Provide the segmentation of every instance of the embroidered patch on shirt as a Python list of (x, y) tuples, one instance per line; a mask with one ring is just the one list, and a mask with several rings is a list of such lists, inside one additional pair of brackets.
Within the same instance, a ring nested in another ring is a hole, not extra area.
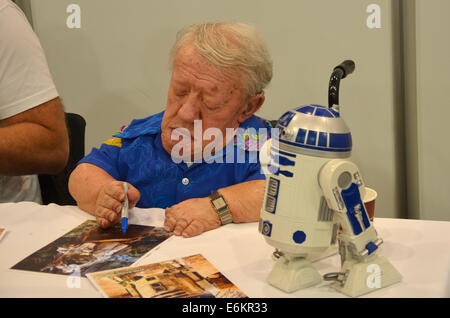
[(103, 144), (114, 146), (116, 146), (120, 148), (122, 147), (122, 139), (117, 137), (112, 137), (114, 138), (111, 138), (105, 141)]
[[(113, 137), (102, 143), (104, 144), (114, 146), (116, 146), (120, 148), (122, 147), (122, 139), (118, 137)], [(123, 133), (126, 128), (128, 127), (127, 125), (123, 125), (120, 130), (120, 131), (116, 133), (119, 134)]]

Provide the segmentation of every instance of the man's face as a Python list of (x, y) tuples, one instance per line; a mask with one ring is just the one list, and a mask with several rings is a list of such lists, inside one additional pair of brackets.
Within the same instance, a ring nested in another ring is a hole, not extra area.
[[(248, 98), (242, 85), (240, 73), (234, 70), (220, 71), (196, 52), (192, 45), (188, 44), (179, 49), (174, 61), (173, 71), (170, 83), (166, 107), (161, 127), (162, 131), (162, 144), (167, 152), (171, 153), (173, 147), (179, 140), (171, 140), (172, 130), (179, 128), (185, 128), (190, 132), (191, 140), (191, 155), (194, 155), (194, 120), (202, 120), (202, 134), (209, 128), (218, 128), (222, 133), (225, 144), (226, 128), (237, 128), (239, 124), (249, 117), (248, 110)], [(201, 140), (202, 150), (212, 141), (209, 140)]]

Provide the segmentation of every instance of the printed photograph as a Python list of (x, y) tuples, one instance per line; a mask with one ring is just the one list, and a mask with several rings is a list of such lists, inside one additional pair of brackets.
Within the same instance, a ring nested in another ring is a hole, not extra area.
[(87, 273), (102, 271), (131, 265), (148, 252), (171, 236), (172, 234), (159, 227), (136, 225), (130, 224), (126, 234), (121, 232), (120, 224), (107, 229), (100, 228), (96, 222), (90, 220), (83, 223), (58, 239), (37, 251), (12, 267), (13, 269), (69, 275), (78, 271), (83, 278)]
[(190, 256), (158, 263), (140, 266), (123, 268), (95, 273), (90, 273), (86, 276), (104, 296), (110, 298), (248, 298), (245, 294), (221, 273), (206, 259), (200, 254)]

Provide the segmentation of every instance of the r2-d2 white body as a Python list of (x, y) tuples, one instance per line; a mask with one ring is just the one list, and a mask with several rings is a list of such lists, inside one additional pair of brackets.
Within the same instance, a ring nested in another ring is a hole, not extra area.
[(374, 290), (366, 281), (371, 273), (366, 270), (369, 265), (375, 265), (380, 271), (381, 288), (399, 281), (401, 276), (386, 259), (377, 255), (376, 251), (381, 242), (367, 214), (362, 199), (365, 193), (365, 186), (360, 172), (355, 164), (348, 160), (351, 154), (352, 142), (350, 130), (335, 109), (317, 105), (308, 105), (299, 107), (284, 114), (278, 121), (279, 134), (266, 142), (260, 152), (260, 161), (266, 173), (266, 186), (259, 227), (259, 231), (263, 234), (267, 243), (276, 248), (277, 261), (267, 279), (270, 284), (284, 291), (289, 292), (315, 285), (322, 281), (322, 277), (307, 258), (310, 255), (325, 252), (338, 241), (342, 264), (341, 272), (333, 273), (327, 277), (333, 277), (335, 288), (350, 296), (358, 296)]

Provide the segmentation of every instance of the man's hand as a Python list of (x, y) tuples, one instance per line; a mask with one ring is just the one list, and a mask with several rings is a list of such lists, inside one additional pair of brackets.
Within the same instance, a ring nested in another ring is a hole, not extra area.
[(166, 231), (173, 231), (175, 235), (186, 237), (192, 237), (213, 229), (218, 228), (221, 224), (220, 218), (211, 205), (209, 198), (195, 198), (193, 199), (189, 199), (166, 209), (165, 212), (165, 221), (164, 225)]
[[(95, 211), (96, 221), (103, 228), (107, 228), (121, 220), (121, 213), (122, 203), (125, 198), (125, 193), (122, 181), (111, 181), (101, 188), (97, 198)], [(132, 185), (128, 183), (129, 187), (128, 192), (129, 208), (131, 209), (136, 205), (140, 198), (140, 192)]]

